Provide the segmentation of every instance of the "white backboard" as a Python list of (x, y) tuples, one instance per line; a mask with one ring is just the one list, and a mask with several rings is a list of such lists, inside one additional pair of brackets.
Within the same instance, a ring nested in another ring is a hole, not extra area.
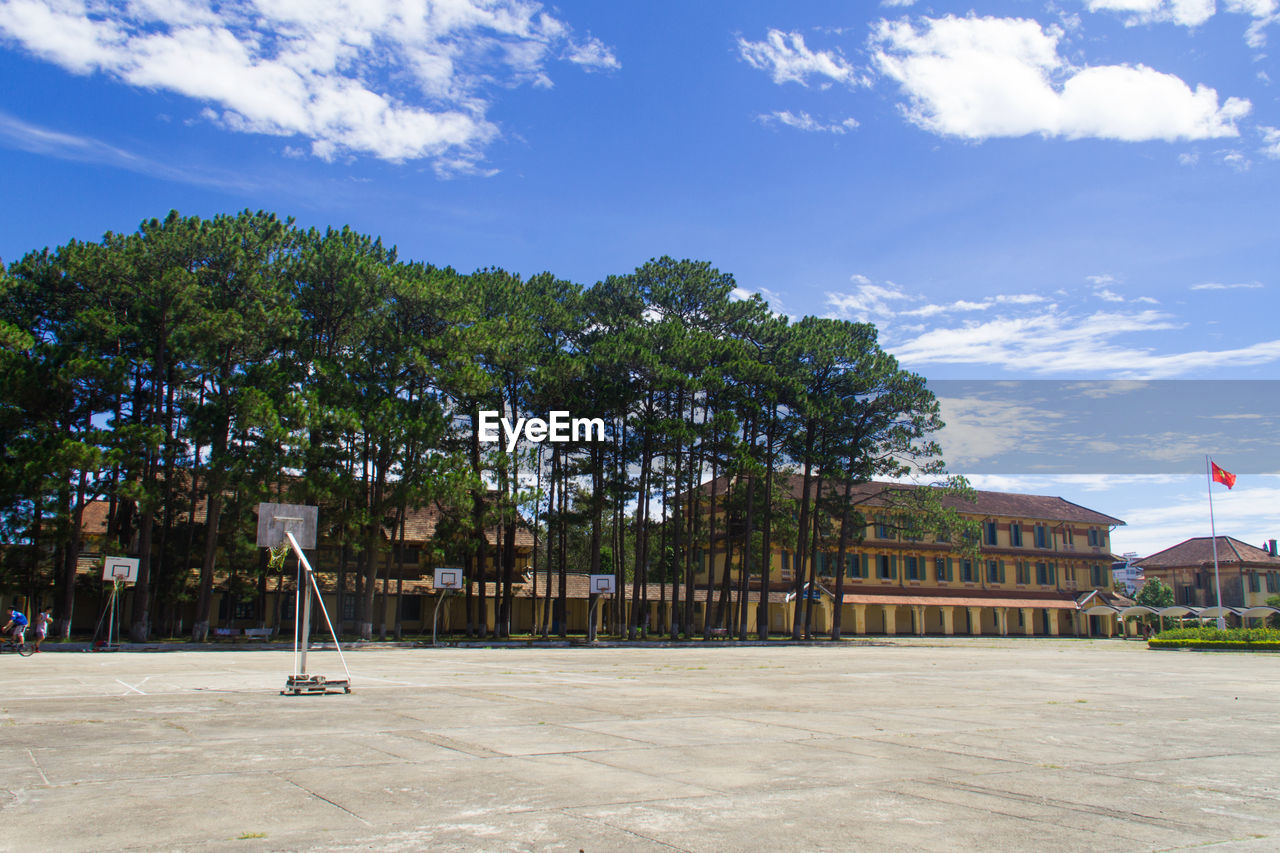
[(463, 584), (463, 570), (460, 568), (435, 568), (433, 583), (435, 589), (457, 590), (462, 588)]
[(276, 548), (286, 543), (285, 531), (291, 532), (302, 549), (311, 550), (316, 549), (318, 521), (318, 507), (314, 506), (271, 503), (263, 503), (258, 505), (257, 546), (265, 548)]
[(590, 585), (589, 589), (591, 594), (611, 594), (615, 592), (615, 576), (611, 574), (593, 574), (589, 576), (590, 581)]
[(135, 558), (109, 556), (104, 558), (103, 581), (118, 581), (132, 583), (136, 582), (139, 568), (140, 560)]

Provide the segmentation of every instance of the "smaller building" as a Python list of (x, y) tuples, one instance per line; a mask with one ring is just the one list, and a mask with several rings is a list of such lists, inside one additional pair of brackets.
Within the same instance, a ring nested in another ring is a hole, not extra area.
[[(1280, 556), (1277, 552), (1277, 540), (1271, 539), (1263, 549), (1229, 536), (1218, 536), (1216, 545), (1218, 571), (1223, 607), (1246, 608), (1266, 605), (1266, 598), (1280, 593)], [(1158, 578), (1173, 589), (1176, 604), (1191, 607), (1211, 607), (1217, 605), (1214, 571), (1214, 541), (1212, 537), (1195, 537), (1137, 561), (1147, 579)]]

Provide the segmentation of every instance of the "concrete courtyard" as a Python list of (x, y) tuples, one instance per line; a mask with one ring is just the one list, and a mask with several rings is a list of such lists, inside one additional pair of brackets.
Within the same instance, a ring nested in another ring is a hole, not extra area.
[[(389, 649), (349, 652), (354, 690), (350, 695), (281, 696), (293, 655), (283, 651), (194, 651), (98, 654), (59, 651), (26, 658), (0, 655), (0, 850), (413, 850), (482, 851), (1067, 850), (1280, 850), (1280, 670), (1276, 656), (1153, 651), (1136, 642), (1035, 639), (899, 639), (891, 643), (820, 647)], [(311, 654), (309, 670), (338, 678), (341, 664), (331, 652)]]

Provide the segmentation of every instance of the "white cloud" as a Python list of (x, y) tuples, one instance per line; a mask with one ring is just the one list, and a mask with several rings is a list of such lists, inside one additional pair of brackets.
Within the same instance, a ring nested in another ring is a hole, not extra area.
[(1215, 291), (1235, 289), (1260, 289), (1264, 287), (1262, 283), (1254, 281), (1255, 282), (1229, 283), (1207, 282), (1193, 285), (1189, 288), (1194, 291)]
[(1199, 26), (1215, 14), (1215, 0), (1086, 0), (1086, 8), (1092, 12), (1102, 10), (1126, 13), (1125, 23), (1129, 26), (1161, 22), (1169, 22), (1190, 27)]
[(843, 294), (827, 293), (827, 301), (837, 315), (861, 321), (894, 316), (896, 311), (890, 303), (913, 299), (892, 282), (886, 282), (882, 285), (873, 284), (866, 276), (856, 274), (850, 278), (857, 287), (855, 292)]
[(1264, 146), (1261, 150), (1263, 154), (1273, 159), (1280, 159), (1280, 128), (1265, 126), (1259, 127), (1263, 135), (1264, 141)]
[[(1151, 296), (1126, 300), (1105, 288), (1091, 292), (1116, 305), (1087, 313), (1080, 304), (1061, 304), (1039, 294), (1012, 294), (935, 304), (891, 282), (878, 284), (860, 275), (851, 277), (854, 290), (848, 293), (827, 292), (828, 316), (878, 323), (885, 348), (913, 370), (928, 364), (981, 365), (1025, 375), (1070, 375), (1144, 379), (1186, 376), (1223, 367), (1240, 368), (1280, 362), (1280, 338), (1230, 349), (1164, 353), (1135, 342), (1141, 334), (1184, 330), (1187, 323), (1161, 310), (1126, 306), (1159, 304)], [(958, 322), (947, 319), (948, 315), (969, 314), (971, 318)], [(1209, 283), (1193, 289), (1224, 289), (1229, 286)], [(988, 315), (981, 320), (971, 317), (980, 311)], [(1114, 281), (1109, 275), (1092, 278)]]
[(0, 32), (37, 56), (78, 74), (100, 73), (135, 87), (171, 91), (209, 105), (208, 113), (229, 130), (309, 139), (312, 154), (325, 159), (364, 153), (390, 161), (429, 159), (443, 172), (473, 169), (485, 145), (498, 136), (498, 128), (486, 118), (488, 89), (504, 85), (551, 86), (545, 67), (556, 55), (588, 69), (618, 68), (616, 57), (599, 39), (575, 40), (569, 27), (528, 0), (449, 0), (424, 6), (320, 0), (140, 0), (123, 5), (84, 0), (0, 0)]
[(1037, 133), (1048, 137), (1117, 139), (1125, 141), (1199, 139), (1239, 135), (1234, 123), (1252, 109), (1249, 100), (1231, 97), (1220, 105), (1216, 90), (1199, 84), (1193, 91), (1181, 78), (1140, 65), (1124, 65), (1073, 67), (1058, 53), (1063, 31), (1057, 27), (1043, 28), (1036, 20), (946, 16), (940, 19), (922, 18), (919, 29), (908, 20), (878, 22), (870, 42), (877, 68), (900, 84), (909, 101), (904, 113), (918, 126), (938, 134), (978, 140), (994, 137), (1014, 137)]
[(1240, 368), (1280, 361), (1280, 339), (1227, 350), (1204, 350), (1164, 354), (1123, 342), (1138, 333), (1173, 330), (1183, 327), (1169, 315), (1148, 309), (1134, 313), (1098, 312), (1085, 316), (1056, 310), (1025, 317), (1002, 317), (952, 328), (936, 328), (904, 341), (885, 345), (903, 363), (914, 366), (930, 364), (979, 364), (1039, 375), (1068, 374), (1154, 378), (1179, 376), (1220, 367)]
[(1049, 302), (1046, 297), (1036, 294), (1000, 294), (977, 301), (969, 300), (957, 300), (947, 303), (929, 303), (899, 308), (892, 303), (919, 303), (923, 301), (918, 295), (908, 293), (892, 282), (877, 285), (864, 275), (856, 274), (850, 277), (856, 287), (853, 293), (826, 293), (827, 302), (833, 316), (862, 321), (890, 319), (896, 317), (928, 318), (953, 313), (984, 311), (998, 305), (1029, 305)]
[(859, 82), (856, 69), (836, 51), (813, 51), (807, 47), (801, 34), (793, 32), (787, 33), (771, 28), (763, 42), (751, 42), (739, 37), (737, 44), (741, 57), (755, 68), (769, 72), (775, 83), (796, 82), (807, 86), (810, 78), (818, 78), (821, 85), (828, 85), (833, 82), (851, 85)]
[(776, 111), (769, 114), (762, 114), (757, 116), (757, 120), (766, 125), (779, 124), (808, 132), (822, 132), (842, 135), (858, 127), (858, 122), (852, 118), (847, 118), (840, 121), (826, 122), (819, 121), (806, 112), (793, 113), (789, 111)]
[[(69, 134), (28, 123), (0, 111), (0, 143), (13, 148), (73, 162), (101, 164), (160, 179), (239, 192), (257, 191), (275, 183), (272, 178), (235, 171), (225, 172), (210, 170), (187, 169), (150, 159), (90, 137)], [(270, 186), (275, 190), (296, 193), (303, 189), (297, 183)]]

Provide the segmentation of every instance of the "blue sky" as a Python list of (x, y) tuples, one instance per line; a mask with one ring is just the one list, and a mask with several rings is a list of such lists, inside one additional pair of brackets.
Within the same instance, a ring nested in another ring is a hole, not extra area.
[[(493, 264), (526, 274), (547, 270), (587, 284), (664, 254), (708, 260), (785, 312), (874, 320), (886, 347), (930, 379), (1280, 380), (1276, 225), (1280, 167), (1280, 68), (1270, 54), (1280, 37), (1278, 0), (1011, 0), (984, 2), (524, 2), (505, 0), (420, 2), (0, 0), (0, 146), (7, 203), (0, 212), (0, 258), (133, 227), (172, 208), (191, 215), (267, 208), (312, 226), (349, 225), (399, 247), (402, 256), (466, 271)], [(1116, 549), (1147, 553), (1208, 531), (1203, 471), (1116, 475), (1099, 456), (1098, 471), (1064, 475), (975, 474), (979, 485), (1059, 494), (1131, 522), (1114, 536)], [(1280, 476), (1247, 475), (1219, 503), (1219, 530), (1256, 543), (1280, 533)], [(1239, 448), (1223, 467), (1275, 472), (1274, 465)]]

